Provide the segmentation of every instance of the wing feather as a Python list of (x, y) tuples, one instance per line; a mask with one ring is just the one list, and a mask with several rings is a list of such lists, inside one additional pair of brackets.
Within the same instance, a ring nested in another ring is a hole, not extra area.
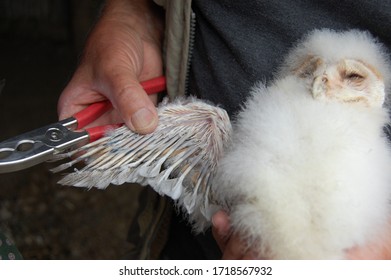
[(191, 221), (195, 222), (195, 229), (203, 230), (209, 218), (202, 214), (210, 211), (203, 209), (210, 207), (210, 179), (216, 171), (218, 161), (222, 154), (224, 149), (230, 138), (232, 128), (227, 113), (222, 109), (193, 98), (178, 100), (172, 103), (164, 102), (158, 107), (159, 124), (155, 132), (147, 135), (141, 135), (133, 132), (124, 126), (112, 131), (108, 135), (97, 141), (79, 148), (71, 152), (58, 155), (59, 160), (67, 157), (72, 159), (51, 170), (55, 172), (61, 172), (83, 162), (85, 166), (65, 175), (59, 182), (60, 184), (80, 187), (104, 189), (111, 184), (120, 185), (126, 182), (149, 185), (160, 194), (169, 196), (189, 213)]

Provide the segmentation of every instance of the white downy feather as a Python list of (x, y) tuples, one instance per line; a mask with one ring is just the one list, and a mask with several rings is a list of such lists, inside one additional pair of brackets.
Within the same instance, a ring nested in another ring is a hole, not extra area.
[(221, 161), (213, 186), (212, 192), (230, 212), (230, 216), (233, 227), (261, 256), (277, 259), (343, 259), (345, 250), (358, 245), (364, 245), (380, 234), (390, 220), (391, 176), (391, 157), (389, 144), (383, 132), (383, 127), (388, 121), (387, 111), (381, 108), (369, 108), (338, 102), (322, 103), (314, 100), (304, 87), (302, 82), (294, 77), (288, 77), (269, 87), (257, 86), (253, 91), (253, 98), (249, 100), (234, 127), (234, 137), (232, 145)]

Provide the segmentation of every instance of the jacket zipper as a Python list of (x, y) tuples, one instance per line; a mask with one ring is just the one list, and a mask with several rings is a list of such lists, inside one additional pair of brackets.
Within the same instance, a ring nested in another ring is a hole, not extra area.
[(185, 80), (184, 95), (186, 96), (188, 95), (189, 87), (189, 83), (191, 63), (193, 52), (195, 38), (196, 24), (196, 17), (195, 13), (191, 10), (190, 22), (189, 37), (188, 52), (187, 67), (186, 69)]

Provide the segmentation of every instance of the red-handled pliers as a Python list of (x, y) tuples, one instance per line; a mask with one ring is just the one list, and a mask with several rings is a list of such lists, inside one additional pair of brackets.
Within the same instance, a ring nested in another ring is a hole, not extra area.
[[(115, 129), (123, 124), (119, 124), (93, 127), (78, 131), (98, 118), (113, 107), (109, 101), (103, 101), (95, 103), (77, 113), (72, 117), (63, 120), (34, 130), (20, 135), (4, 141), (0, 143), (0, 173), (4, 173), (21, 170), (43, 162), (52, 159), (55, 154), (92, 142), (100, 138), (106, 134), (108, 130)], [(140, 83), (148, 95), (166, 90), (166, 82), (164, 77), (159, 77)]]

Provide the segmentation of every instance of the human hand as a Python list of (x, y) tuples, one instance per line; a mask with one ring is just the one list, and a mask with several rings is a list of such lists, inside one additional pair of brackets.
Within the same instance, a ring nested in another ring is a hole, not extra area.
[(389, 221), (388, 225), (382, 233), (370, 242), (365, 246), (357, 246), (346, 251), (346, 258), (353, 260), (391, 260), (391, 221)]
[[(222, 259), (256, 259), (256, 253), (245, 249), (247, 248), (238, 235), (233, 235), (230, 227), (229, 216), (224, 211), (219, 211), (212, 218), (213, 223), (212, 232), (215, 239), (223, 254)], [(346, 250), (346, 259), (355, 260), (391, 260), (391, 222), (388, 227), (381, 236), (378, 236), (376, 240), (365, 246), (356, 247)]]
[(248, 249), (245, 244), (240, 238), (237, 234), (232, 233), (230, 224), (229, 217), (225, 211), (219, 211), (213, 215), (212, 220), (213, 225), (212, 229), (212, 233), (219, 247), (222, 252), (222, 259), (226, 260), (233, 259), (239, 260), (252, 259), (256, 259), (254, 252)]
[(69, 83), (63, 91), (59, 99), (58, 106), (59, 118), (63, 120), (91, 104), (108, 98), (113, 105), (114, 109), (94, 122), (90, 126), (123, 122), (131, 129), (139, 133), (150, 133), (156, 128), (158, 121), (157, 113), (155, 107), (157, 100), (156, 95), (148, 96), (138, 82), (162, 75), (162, 60), (161, 51), (162, 21), (149, 0), (136, 1), (118, 0), (108, 1), (102, 16), (88, 38), (82, 60)]

